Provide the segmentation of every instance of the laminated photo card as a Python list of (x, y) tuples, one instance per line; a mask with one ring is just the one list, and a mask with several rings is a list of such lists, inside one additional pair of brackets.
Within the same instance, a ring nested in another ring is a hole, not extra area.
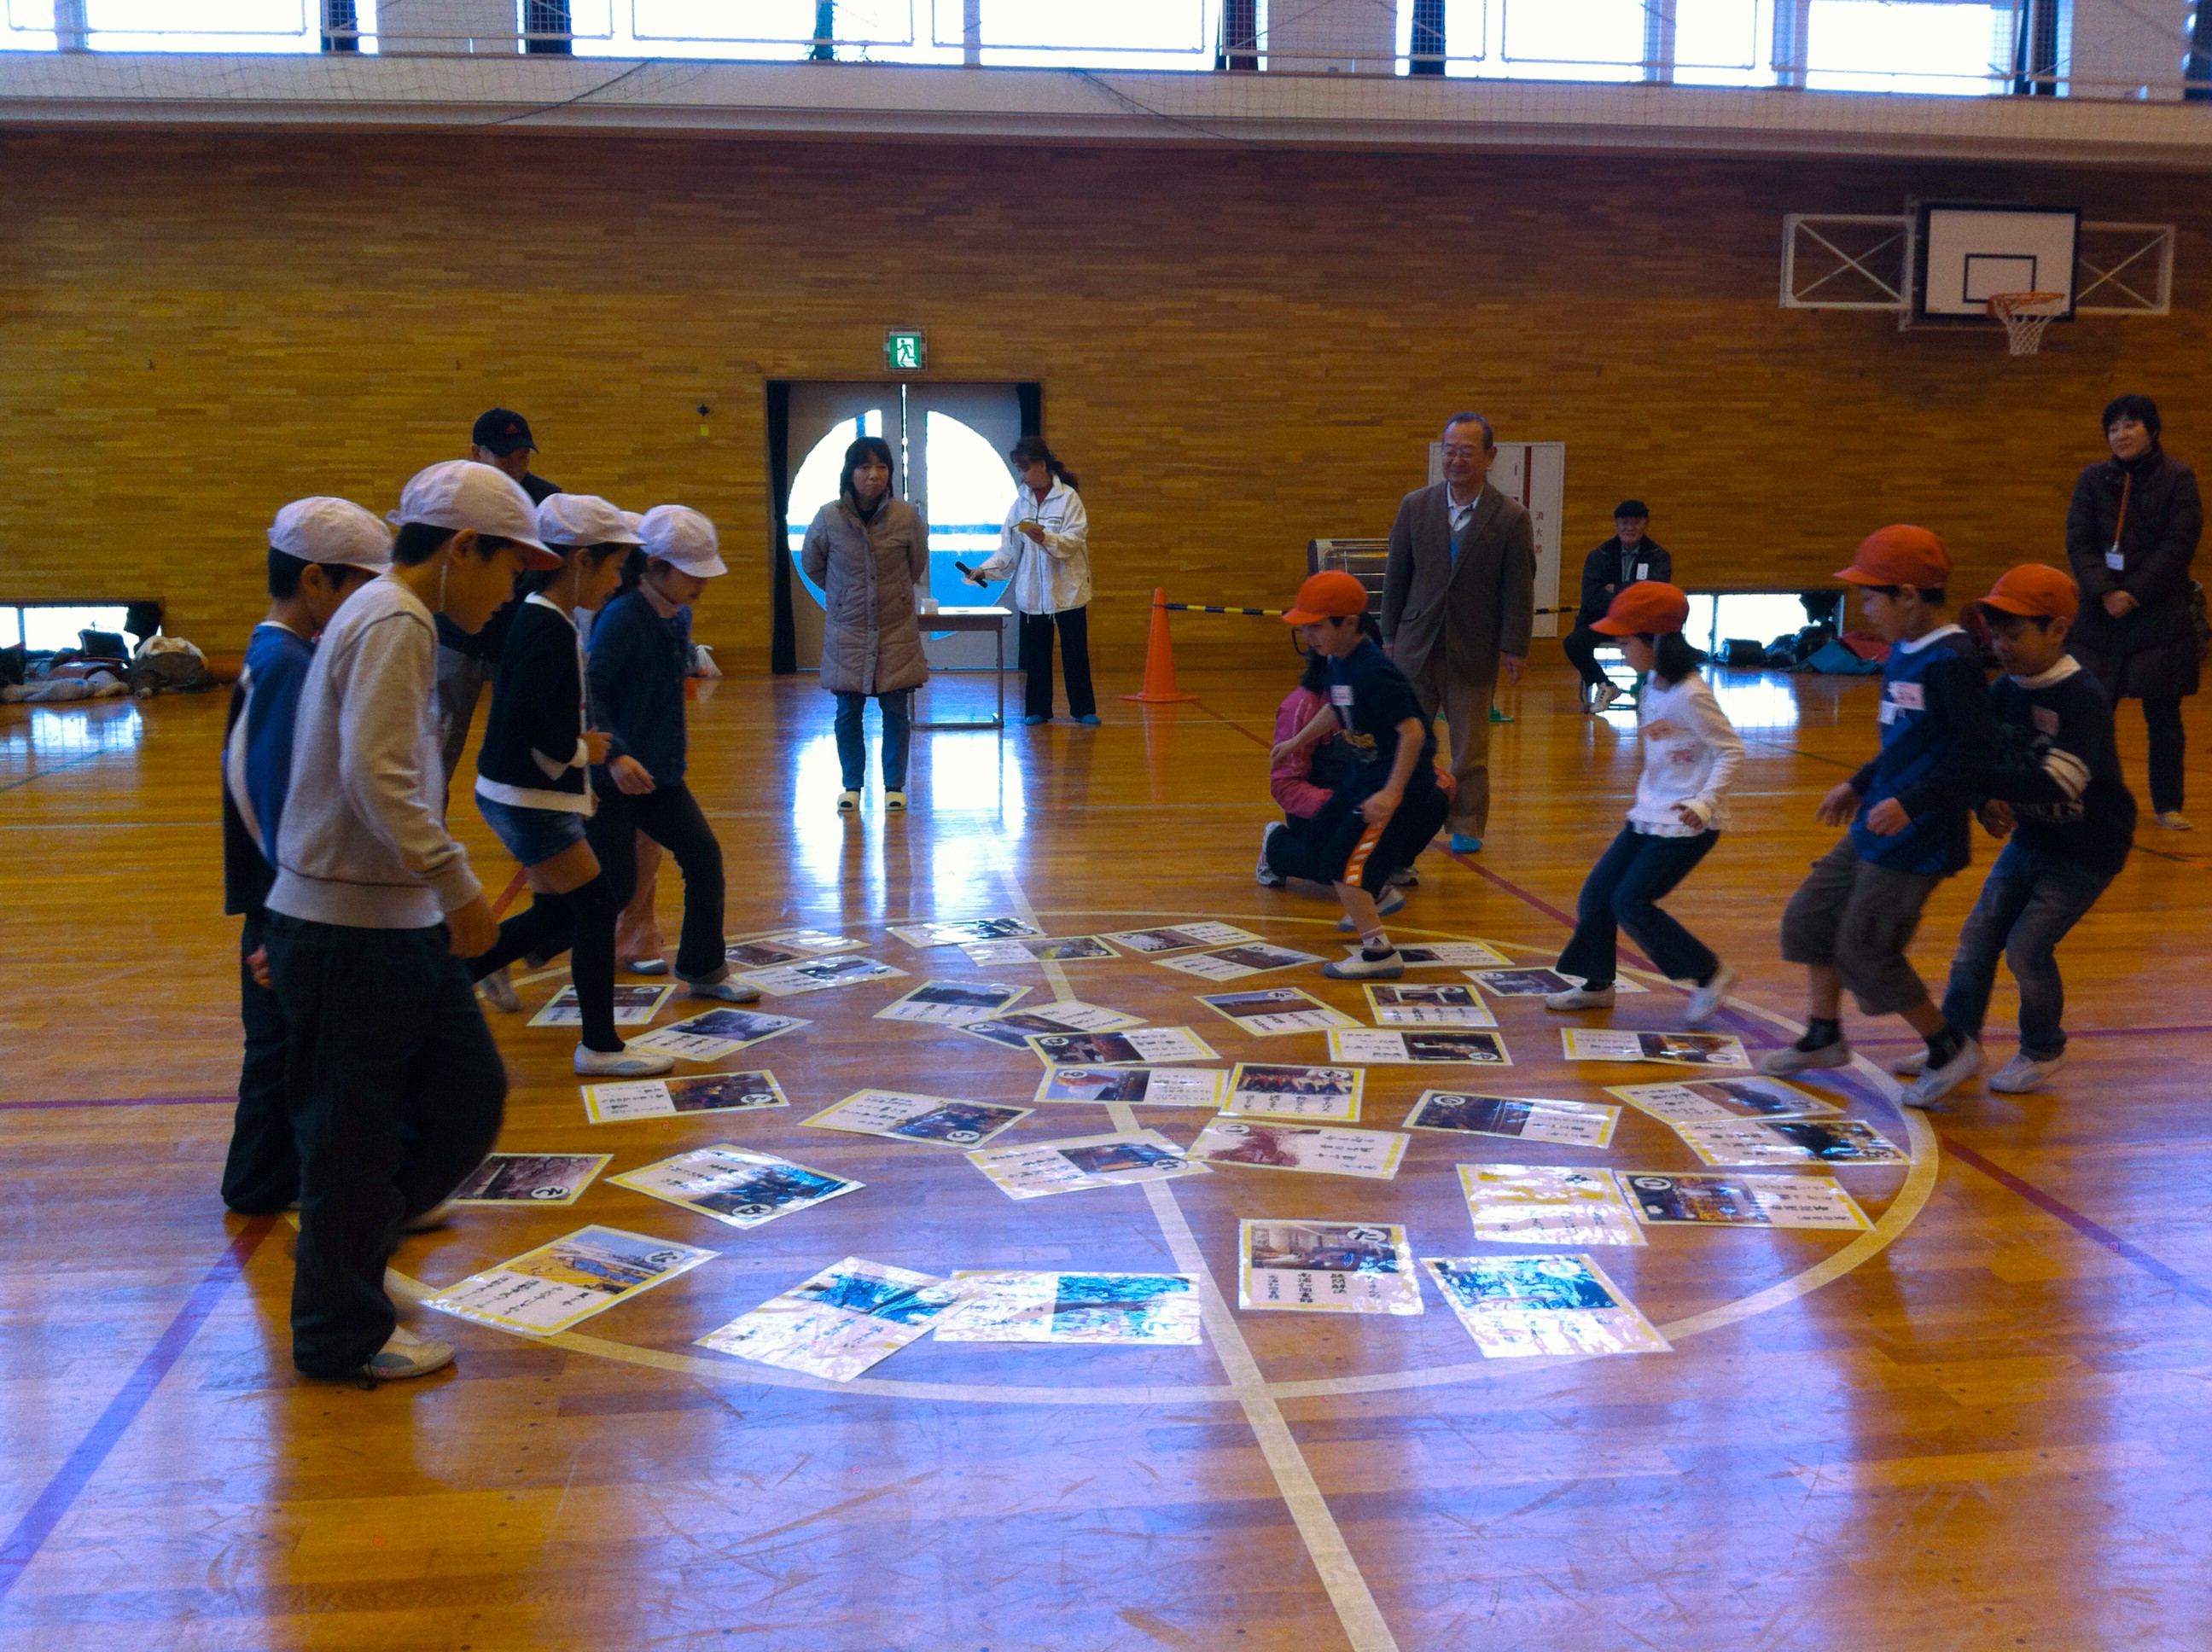
[(1191, 1159), (1206, 1163), (1384, 1180), (1394, 1177), (1411, 1139), (1396, 1133), (1264, 1122), (1220, 1115), (1209, 1121), (1188, 1151)]
[(1240, 1309), (1413, 1315), (1425, 1309), (1404, 1228), (1392, 1224), (1295, 1220), (1245, 1219), (1240, 1223), (1238, 1303)]
[(817, 955), (796, 947), (763, 940), (725, 942), (725, 960), (738, 971), (795, 963)]
[(1231, 1098), (1224, 1112), (1237, 1115), (1357, 1122), (1360, 1115), (1364, 1071), (1356, 1067), (1310, 1066), (1239, 1062), (1230, 1079)]
[(1675, 1124), (1672, 1127), (1705, 1164), (1745, 1165), (1807, 1163), (1903, 1165), (1910, 1157), (1865, 1123), (1851, 1120), (1798, 1119), (1795, 1120), (1739, 1120)]
[(1201, 1341), (1201, 1303), (1192, 1277), (1180, 1274), (958, 1270), (951, 1277), (962, 1297), (953, 1310), (939, 1320), (933, 1335), (938, 1341), (1124, 1345), (1196, 1345)]
[(1158, 959), (1158, 966), (1201, 979), (1223, 981), (1322, 961), (1316, 956), (1263, 942), (1254, 942), (1203, 952)]
[(1028, 987), (1004, 983), (969, 983), (929, 980), (876, 1012), (873, 1018), (943, 1026), (958, 1026), (1000, 1014), (1030, 991)]
[(803, 963), (745, 972), (736, 977), (775, 996), (792, 996), (863, 982), (906, 977), (907, 972), (866, 957), (837, 956), (816, 958)]
[(1154, 954), (1211, 946), (1260, 942), (1263, 938), (1232, 925), (1208, 921), (1189, 923), (1171, 926), (1109, 933), (1103, 938), (1129, 951), (1139, 954)]
[(811, 1024), (807, 1020), (744, 1008), (720, 1008), (672, 1023), (628, 1041), (629, 1048), (666, 1054), (680, 1059), (702, 1063), (722, 1060), (752, 1045)]
[(967, 1157), (1007, 1195), (1018, 1200), (1088, 1189), (1108, 1187), (1207, 1173), (1205, 1166), (1193, 1163), (1180, 1146), (1157, 1131), (1146, 1129), (1046, 1142), (969, 1151)]
[(739, 938), (725, 944), (757, 943), (784, 951), (794, 951), (805, 957), (817, 957), (836, 952), (865, 949), (865, 941), (823, 930), (799, 927), (786, 928)]
[(1181, 1027), (1154, 1027), (1103, 1033), (1066, 1033), (1031, 1035), (1026, 1039), (1030, 1048), (1047, 1066), (1074, 1065), (1085, 1066), (1164, 1064), (1220, 1059), (1216, 1052), (1190, 1029)]
[(1622, 1110), (1613, 1106), (1569, 1100), (1519, 1097), (1431, 1090), (1424, 1092), (1403, 1122), (1405, 1128), (1499, 1137), (1581, 1147), (1602, 1148), (1609, 1145)]
[(863, 1090), (801, 1122), (807, 1127), (964, 1148), (980, 1145), (1029, 1114), (1031, 1109), (880, 1090)]
[(683, 1114), (736, 1111), (787, 1107), (788, 1102), (772, 1072), (755, 1071), (615, 1083), (583, 1087), (582, 1094), (589, 1122), (607, 1123), (643, 1118), (667, 1117)]
[(1693, 1066), (1748, 1068), (1752, 1065), (1740, 1039), (1735, 1036), (1684, 1032), (1644, 1032), (1611, 1029), (1563, 1029), (1561, 1034), (1564, 1054), (1567, 1060), (1611, 1062), (1643, 1062)]
[(1601, 1244), (1641, 1246), (1646, 1242), (1635, 1214), (1608, 1170), (1574, 1167), (1478, 1163), (1457, 1166), (1477, 1242), (1570, 1245)]
[(1649, 1224), (1697, 1224), (1863, 1231), (1873, 1225), (1864, 1212), (1832, 1176), (1808, 1175), (1765, 1175), (1753, 1174), (1623, 1171), (1615, 1173), (1641, 1220)]
[[(1579, 988), (1584, 984), (1581, 977), (1567, 975), (1548, 968), (1513, 967), (1473, 969), (1462, 972), (1485, 995), (1495, 998), (1543, 997)], [(1616, 993), (1646, 993), (1650, 989), (1624, 976), (1617, 975), (1613, 984)]]
[(953, 1281), (849, 1256), (699, 1339), (696, 1345), (757, 1362), (833, 1381), (849, 1381), (927, 1332), (957, 1301), (961, 1292)]
[(1784, 1080), (1762, 1075), (1679, 1084), (1609, 1086), (1607, 1090), (1650, 1116), (1669, 1125), (1735, 1119), (1838, 1116), (1843, 1109), (1821, 1096)]
[(1018, 917), (1009, 916), (904, 926), (892, 926), (890, 932), (909, 946), (920, 950), (1002, 939), (1043, 936), (1042, 929)]
[(1378, 1028), (1419, 1027), (1495, 1028), (1498, 1023), (1495, 1017), (1473, 987), (1453, 983), (1369, 983), (1364, 988), (1370, 1005), (1371, 1019)]
[(591, 1225), (474, 1275), (425, 1299), (426, 1306), (480, 1323), (530, 1336), (556, 1334), (615, 1304), (713, 1259), (718, 1253), (610, 1227)]
[[(672, 983), (646, 985), (620, 984), (613, 987), (613, 1023), (618, 1026), (647, 1026), (677, 987)], [(581, 1026), (581, 1016), (574, 986), (562, 986), (526, 1024), (531, 1027)]]
[(1027, 1041), (1030, 1035), (1082, 1031), (1110, 1031), (1142, 1025), (1143, 1017), (1073, 1000), (1060, 1000), (1046, 1003), (1033, 1003), (1010, 1013), (960, 1024), (958, 1030), (1024, 1054), (1033, 1054)]
[(694, 1150), (607, 1179), (610, 1183), (656, 1198), (736, 1228), (749, 1229), (851, 1192), (865, 1185), (757, 1151), (722, 1144)]
[(1377, 1064), (1465, 1064), (1508, 1066), (1512, 1064), (1499, 1034), (1489, 1031), (1412, 1031), (1361, 1029), (1328, 1032), (1328, 1054), (1333, 1060)]
[[(1397, 950), (1403, 963), (1408, 967), (1506, 966), (1511, 963), (1509, 957), (1490, 944), (1480, 941), (1398, 944)], [(1361, 950), (1356, 942), (1346, 944), (1346, 953), (1355, 953)]]
[(1228, 1100), (1228, 1073), (1219, 1069), (1177, 1067), (1086, 1067), (1057, 1066), (1048, 1068), (1034, 1099), (1039, 1103), (1115, 1102), (1219, 1108)]
[(988, 967), (1033, 963), (1110, 960), (1120, 956), (1099, 937), (1057, 938), (1006, 939), (965, 943), (961, 949), (971, 963)]
[(1357, 1020), (1297, 987), (1277, 987), (1219, 994), (1199, 994), (1199, 1000), (1252, 1036), (1264, 1037), (1359, 1026)]
[(494, 1205), (520, 1202), (557, 1206), (572, 1205), (610, 1160), (611, 1155), (563, 1154), (537, 1155), (494, 1152), (448, 1196), (450, 1202), (465, 1205)]
[(1453, 1311), (1486, 1358), (1664, 1352), (1671, 1346), (1589, 1255), (1529, 1254), (1422, 1259)]

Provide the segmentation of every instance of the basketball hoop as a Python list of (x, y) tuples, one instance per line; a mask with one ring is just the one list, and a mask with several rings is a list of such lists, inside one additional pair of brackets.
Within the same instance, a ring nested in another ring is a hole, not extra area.
[(2065, 306), (2066, 294), (2056, 292), (2021, 292), (1993, 295), (1986, 301), (1986, 313), (2004, 323), (2012, 356), (2037, 355), (2045, 330)]

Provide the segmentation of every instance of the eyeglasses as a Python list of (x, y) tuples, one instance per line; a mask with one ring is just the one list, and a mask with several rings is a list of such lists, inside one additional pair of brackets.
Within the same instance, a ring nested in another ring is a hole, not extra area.
[(1475, 448), (1470, 446), (1447, 444), (1443, 446), (1442, 452), (1445, 458), (1480, 458), (1487, 450)]

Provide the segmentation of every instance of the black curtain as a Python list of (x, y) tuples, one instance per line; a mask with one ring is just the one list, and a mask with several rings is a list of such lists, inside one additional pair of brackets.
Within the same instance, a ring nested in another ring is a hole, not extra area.
[(1411, 30), (1409, 70), (1410, 74), (1442, 76), (1445, 72), (1444, 55), (1446, 48), (1445, 0), (1414, 0)]
[(526, 0), (524, 14), (526, 39), (524, 50), (529, 54), (572, 55), (570, 0)]
[(1215, 70), (1225, 71), (1253, 71), (1258, 70), (1257, 41), (1257, 0), (1224, 0), (1220, 36)]
[(1042, 411), (1042, 383), (1034, 381), (1018, 383), (1016, 386), (1020, 419), (1020, 434), (1024, 435), (1042, 435), (1043, 432)]
[(771, 495), (772, 633), (771, 637), (771, 671), (777, 675), (797, 672), (787, 513), (790, 495), (789, 419), (790, 386), (788, 381), (770, 380), (766, 383), (768, 455)]

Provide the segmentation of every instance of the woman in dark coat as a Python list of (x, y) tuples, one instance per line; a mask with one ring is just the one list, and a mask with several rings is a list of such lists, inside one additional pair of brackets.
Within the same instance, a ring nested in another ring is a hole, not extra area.
[(2148, 731), (2149, 787), (2156, 824), (2169, 829), (2189, 829), (2182, 811), (2185, 738), (2179, 702), (2199, 689), (2200, 659), (2191, 568), (2203, 525), (2203, 509), (2193, 471), (2161, 449), (2158, 409), (2148, 397), (2124, 394), (2104, 409), (2103, 423), (2112, 457), (2081, 472), (2068, 514), (2066, 548), (2081, 598), (2081, 613), (2069, 635), (2070, 652), (2100, 680), (2113, 701), (2140, 699)]

